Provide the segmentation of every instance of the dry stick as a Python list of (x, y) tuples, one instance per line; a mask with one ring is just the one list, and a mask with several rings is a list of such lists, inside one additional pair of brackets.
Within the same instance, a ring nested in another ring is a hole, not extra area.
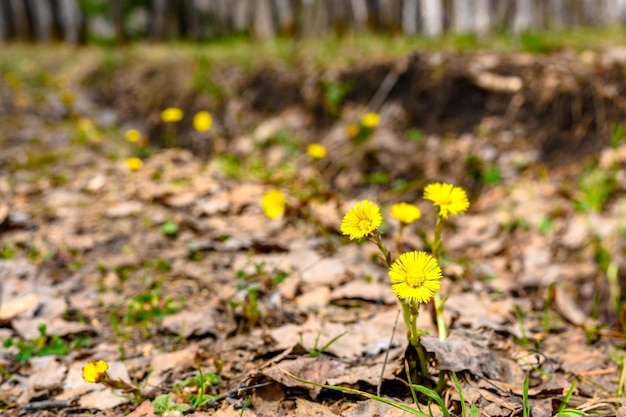
[(407, 71), (408, 67), (408, 59), (405, 58), (397, 63), (389, 72), (366, 107), (372, 111), (378, 111), (387, 97), (393, 87), (394, 87), (398, 80), (400, 75)]
[(389, 342), (388, 348), (385, 354), (383, 365), (381, 371), (377, 388), (377, 396), (381, 396), (381, 390), (383, 379), (384, 372), (386, 368), (386, 366), (388, 359), (389, 353), (391, 349), (393, 340), (397, 326), (398, 321), (400, 313), (400, 309), (399, 308), (394, 322), (394, 324)]

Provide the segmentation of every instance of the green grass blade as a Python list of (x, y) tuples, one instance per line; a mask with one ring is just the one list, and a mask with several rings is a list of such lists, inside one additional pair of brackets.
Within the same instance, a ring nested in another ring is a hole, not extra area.
[(463, 417), (467, 417), (467, 411), (463, 393), (462, 389), (456, 374), (455, 372), (452, 372), (452, 377), (456, 388), (459, 394), (461, 404), (462, 416)]
[(421, 412), (421, 410), (413, 385), (411, 379), (408, 362), (405, 358), (405, 370), (408, 382), (409, 382), (409, 387), (415, 404)]
[(530, 405), (528, 400), (529, 380), (528, 375), (524, 378), (523, 385), (523, 417), (530, 417)]
[(444, 417), (450, 417), (450, 414), (445, 405), (443, 401), (437, 392), (423, 386), (412, 384), (413, 388), (418, 391), (427, 396), (438, 404), (442, 411)]
[[(345, 387), (317, 383), (299, 378), (287, 371), (275, 365), (273, 365), (279, 370), (290, 378), (302, 383), (346, 393), (359, 395), (387, 404), (416, 416), (423, 417), (429, 417), (428, 415), (418, 410), (412, 408), (404, 404), (382, 397), (362, 391)], [(445, 417), (449, 417), (449, 415)]]
[(567, 406), (567, 404), (571, 398), (576, 387), (577, 382), (576, 379), (574, 379), (563, 400), (559, 406), (557, 413), (559, 413), (564, 410)]
[(475, 404), (473, 403), (472, 402), (470, 409), (470, 417), (479, 417), (479, 413)]

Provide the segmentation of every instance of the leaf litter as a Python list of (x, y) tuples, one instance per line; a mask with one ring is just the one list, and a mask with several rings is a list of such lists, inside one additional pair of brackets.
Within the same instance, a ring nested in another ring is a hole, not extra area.
[[(112, 377), (143, 384), (150, 396), (171, 392), (176, 383), (204, 371), (220, 374), (217, 397), (191, 415), (279, 415), (284, 416), (367, 415), (396, 416), (401, 412), (384, 404), (350, 395), (343, 396), (287, 378), (274, 364), (308, 381), (373, 391), (382, 382), (383, 394), (409, 403), (410, 396), (403, 369), (406, 341), (402, 319), (391, 337), (398, 310), (385, 270), (368, 245), (348, 245), (337, 235), (341, 216), (352, 201), (386, 195), (387, 190), (359, 183), (372, 167), (400, 177), (417, 164), (429, 178), (467, 184), (467, 155), (480, 155), (501, 165), (504, 181), (491, 186), (476, 185), (469, 215), (453, 219), (444, 233), (446, 285), (446, 318), (451, 329), (448, 340), (421, 336), (433, 369), (457, 372), (465, 399), (487, 416), (507, 416), (522, 412), (523, 378), (530, 377), (529, 398), (533, 416), (550, 416), (573, 382), (578, 381), (569, 407), (614, 411), (621, 405), (619, 380), (624, 362), (623, 318), (614, 306), (601, 254), (608, 252), (624, 274), (623, 220), (626, 208), (622, 185), (600, 213), (579, 211), (575, 203), (581, 191), (570, 189), (579, 167), (565, 165), (547, 177), (535, 173), (543, 168), (533, 148), (510, 149), (496, 145), (506, 131), (484, 136), (466, 134), (454, 140), (431, 134), (421, 145), (406, 141), (388, 124), (375, 132), (363, 155), (351, 154), (333, 181), (338, 190), (355, 189), (348, 197), (332, 192), (328, 201), (312, 203), (307, 218), (266, 219), (259, 203), (269, 186), (259, 179), (231, 178), (216, 161), (206, 161), (180, 149), (157, 150), (137, 172), (131, 172), (114, 156), (121, 143), (80, 146), (63, 138), (73, 133), (71, 122), (57, 122), (57, 134), (45, 137), (54, 147), (58, 141), (73, 155), (41, 164), (1, 170), (0, 338), (13, 341), (0, 346), (0, 415), (39, 414), (51, 409), (69, 415), (90, 411), (103, 416), (154, 416), (152, 403), (132, 404), (109, 389), (82, 381), (81, 369), (88, 360), (106, 359)], [(297, 129), (299, 115), (287, 112), (258, 126), (256, 135), (270, 141), (283, 129)], [(40, 123), (27, 128), (20, 112), (13, 126), (1, 128), (12, 137), (32, 138)], [(17, 138), (2, 145), (21, 160), (40, 143)], [(415, 227), (405, 231), (403, 247), (424, 249)], [(450, 383), (443, 396), (451, 410), (459, 410), (459, 395)], [(418, 326), (436, 334), (430, 308), (423, 308)], [(340, 121), (322, 136), (321, 143), (340, 142)], [(42, 350), (56, 336), (69, 352), (62, 354)], [(265, 153), (275, 167), (288, 151), (278, 147)], [(618, 149), (619, 175), (624, 175), (624, 144)], [(394, 115), (391, 104), (381, 110), (383, 124)], [(26, 350), (30, 356), (24, 364), (15, 359)], [(408, 190), (405, 197), (418, 202), (418, 193)], [(394, 236), (397, 225), (390, 223), (387, 237)], [(11, 94), (0, 89), (2, 100), (12, 100)], [(423, 205), (424, 219), (434, 216)], [(176, 230), (163, 227), (172, 221)], [(504, 165), (517, 160), (516, 168)]]

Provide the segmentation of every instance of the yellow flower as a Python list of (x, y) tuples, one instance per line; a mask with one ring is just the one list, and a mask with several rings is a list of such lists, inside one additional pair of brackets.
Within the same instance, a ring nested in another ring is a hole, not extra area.
[(420, 251), (411, 251), (403, 254), (394, 261), (389, 270), (389, 276), (394, 294), (399, 298), (410, 302), (415, 301), (419, 303), (428, 303), (440, 287), (442, 275), (441, 269), (436, 259), (427, 253)]
[(142, 168), (143, 164), (142, 160), (136, 157), (131, 157), (126, 160), (126, 167), (132, 171), (137, 171)]
[(402, 223), (409, 224), (421, 218), (421, 213), (420, 209), (416, 206), (405, 202), (402, 202), (391, 205), (391, 215)]
[(467, 211), (470, 205), (466, 192), (462, 188), (446, 183), (431, 183), (425, 187), (424, 194), (424, 199), (431, 200), (435, 206), (439, 206), (439, 215), (443, 218), (447, 218), (449, 213), (453, 216), (464, 213)]
[(379, 207), (371, 201), (363, 200), (362, 202), (358, 203), (354, 206), (345, 214), (340, 227), (340, 231), (345, 235), (349, 235), (351, 240), (358, 239), (371, 234), (378, 229), (382, 222), (382, 216)]
[(173, 107), (169, 107), (162, 111), (160, 115), (162, 121), (166, 123), (175, 123), (179, 122), (183, 119), (184, 113), (180, 108)]
[(361, 119), (361, 124), (365, 127), (369, 129), (373, 129), (378, 125), (380, 121), (380, 115), (374, 112), (369, 112), (365, 114), (364, 114)]
[(142, 136), (140, 132), (138, 130), (134, 129), (130, 129), (125, 133), (125, 137), (127, 141), (132, 143), (136, 143), (140, 141)]
[(315, 143), (311, 144), (309, 144), (307, 148), (307, 152), (312, 158), (317, 159), (321, 159), (325, 157), (327, 153), (327, 149), (322, 145)]
[(359, 132), (359, 126), (355, 124), (349, 124), (346, 128), (346, 133), (350, 139), (352, 139), (356, 138)]
[(86, 382), (95, 383), (99, 382), (105, 374), (109, 367), (108, 363), (103, 360), (99, 360), (96, 362), (89, 361), (83, 368), (82, 371), (82, 377)]
[(207, 131), (211, 128), (213, 121), (212, 114), (207, 111), (199, 111), (194, 115), (193, 122), (193, 126), (195, 130), (199, 132), (203, 132)]
[(267, 191), (264, 195), (262, 199), (262, 207), (265, 214), (268, 218), (273, 219), (279, 217), (284, 213), (286, 204), (286, 199), (282, 192), (272, 189)]

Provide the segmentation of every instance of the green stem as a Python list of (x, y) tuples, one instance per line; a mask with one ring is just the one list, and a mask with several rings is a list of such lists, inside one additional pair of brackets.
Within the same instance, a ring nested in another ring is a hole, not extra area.
[(391, 264), (391, 255), (389, 251), (382, 240), (381, 235), (377, 232), (376, 231), (372, 237), (373, 241), (377, 246), (381, 252), (383, 262), (386, 268), (390, 268)]
[(426, 355), (422, 346), (419, 338), (423, 331), (419, 330), (416, 323), (419, 316), (419, 304), (415, 305), (410, 305), (404, 300), (400, 300), (402, 306), (403, 316), (407, 330), (407, 337), (410, 343), (415, 349), (418, 355), (421, 373), (424, 378), (430, 379), (430, 374), (428, 370)]
[[(440, 340), (444, 341), (447, 337), (447, 329), (444, 317), (444, 303), (440, 295), (438, 290), (433, 297), (436, 316), (437, 327)], [(440, 253), (442, 244), (441, 235), (444, 223), (442, 217), (438, 215), (433, 246), (433, 255), (441, 267), (441, 257)]]

